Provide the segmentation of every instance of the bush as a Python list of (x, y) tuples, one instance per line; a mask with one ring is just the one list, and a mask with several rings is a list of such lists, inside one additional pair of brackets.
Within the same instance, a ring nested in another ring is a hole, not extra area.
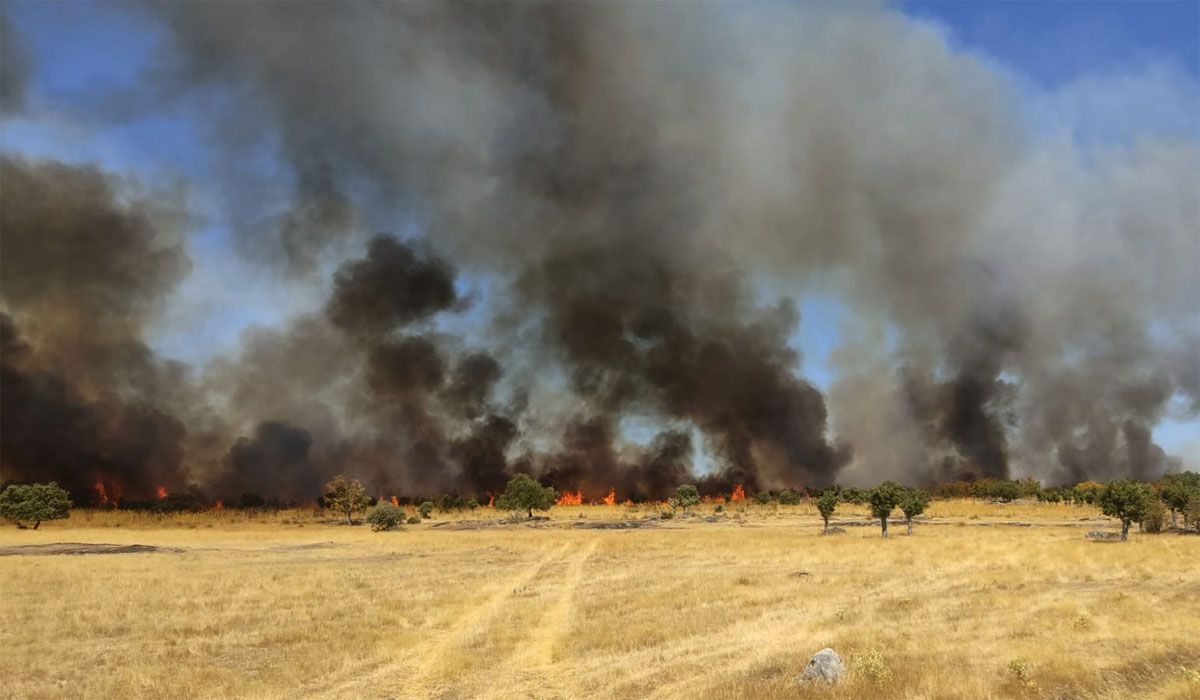
[(855, 487), (848, 487), (841, 492), (841, 497), (844, 502), (861, 505), (869, 503), (870, 498), (870, 492), (866, 490)]
[(722, 504), (717, 504), (714, 509), (715, 514), (716, 513), (723, 513), (724, 511), (724, 505)]
[(397, 528), (404, 517), (403, 510), (389, 502), (380, 502), (371, 509), (366, 517), (366, 521), (370, 526), (373, 531), (393, 530)]
[(1200, 493), (1191, 498), (1185, 511), (1185, 523), (1190, 523), (1192, 527), (1200, 531)]
[(190, 491), (171, 493), (155, 500), (151, 506), (151, 510), (156, 513), (162, 513), (201, 512), (205, 507), (204, 499), (197, 493)]
[(754, 494), (753, 498), (758, 505), (766, 505), (772, 502), (772, 494), (768, 491), (759, 491)]
[(674, 516), (674, 512), (667, 510), (669, 511), (662, 511), (659, 517), (663, 520), (671, 520)]
[(15, 522), (18, 528), (26, 529), (26, 522), (32, 522), (32, 529), (37, 530), (41, 522), (50, 520), (65, 519), (69, 517), (69, 510), (73, 505), (69, 498), (69, 494), (52, 481), (48, 484), (10, 485), (0, 493), (0, 516)]
[(1165, 505), (1159, 501), (1154, 501), (1143, 520), (1141, 525), (1144, 532), (1152, 534), (1157, 534), (1161, 532), (1166, 524), (1168, 511)]
[(266, 504), (265, 499), (260, 495), (253, 493), (243, 493), (234, 503), (235, 507), (244, 509), (257, 508), (263, 508)]
[(780, 504), (785, 505), (798, 505), (801, 501), (801, 495), (790, 489), (785, 489), (779, 492), (778, 499)]
[(421, 518), (417, 516), (412, 516), (407, 519), (407, 524), (412, 525), (416, 525), (421, 523)]
[(430, 501), (424, 501), (418, 507), (418, 512), (421, 519), (429, 519), (431, 516), (434, 509), (434, 504)]
[(700, 503), (700, 498), (698, 490), (694, 485), (688, 484), (684, 484), (677, 487), (674, 497), (671, 502), (672, 506), (681, 508), (685, 510)]
[(887, 667), (882, 654), (878, 649), (871, 648), (854, 655), (851, 660), (851, 668), (866, 678), (874, 685), (881, 686), (891, 679), (892, 675), (891, 670)]

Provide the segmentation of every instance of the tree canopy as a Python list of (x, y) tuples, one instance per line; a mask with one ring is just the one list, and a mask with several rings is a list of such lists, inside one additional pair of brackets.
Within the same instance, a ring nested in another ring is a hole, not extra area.
[(55, 483), (46, 484), (10, 485), (0, 493), (0, 516), (15, 522), (19, 528), (27, 527), (26, 523), (32, 523), (32, 529), (37, 529), (43, 521), (69, 518), (69, 509), (74, 505), (69, 498), (69, 494)]

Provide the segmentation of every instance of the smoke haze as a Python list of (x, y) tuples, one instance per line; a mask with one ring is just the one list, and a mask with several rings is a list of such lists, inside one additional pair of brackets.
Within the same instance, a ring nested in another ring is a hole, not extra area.
[[(147, 337), (191, 269), (186, 240), (197, 225), (183, 189), (152, 189), (105, 169), (4, 156), (1, 193), (3, 376), (0, 451), (4, 479), (55, 479), (85, 500), (99, 482), (132, 498), (196, 484), (218, 498), (249, 492), (309, 501), (335, 472), (362, 479), (374, 493), (496, 493), (514, 472), (530, 472), (561, 489), (660, 499), (688, 480), (709, 491), (988, 477), (1034, 476), (1050, 482), (1159, 475), (1181, 464), (1153, 441), (1153, 430), (1165, 417), (1200, 418), (1200, 152), (1196, 138), (1152, 136), (1086, 158), (1073, 143), (1033, 137), (1009, 76), (978, 57), (954, 50), (939, 32), (879, 5), (734, 6), (665, 3), (373, 4), (173, 3), (143, 9), (170, 37), (139, 91), (160, 96), (219, 90), (225, 98), (200, 105), (229, 178), (207, 185), (222, 194), (239, 256), (315, 301), (303, 314), (245, 331), (237, 349), (193, 367), (155, 355)], [(835, 298), (846, 305), (827, 393), (804, 375), (798, 300), (806, 293)], [(284, 197), (254, 171), (244, 145), (267, 134), (284, 173)], [(3, 73), (4, 112), (22, 106), (24, 64), (13, 61)]]

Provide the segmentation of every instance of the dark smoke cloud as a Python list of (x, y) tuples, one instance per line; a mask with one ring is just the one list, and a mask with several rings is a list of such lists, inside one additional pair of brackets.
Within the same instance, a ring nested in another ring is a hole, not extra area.
[(4, 409), (0, 417), (0, 457), (6, 474), (18, 479), (55, 478), (83, 503), (97, 480), (134, 498), (152, 494), (157, 485), (179, 489), (189, 480), (183, 461), (185, 425), (174, 413), (174, 405), (188, 393), (185, 367), (156, 357), (142, 340), (143, 327), (160, 309), (164, 295), (185, 275), (190, 265), (181, 245), (182, 211), (167, 192), (141, 198), (135, 190), (120, 191), (117, 181), (93, 168), (79, 168), (49, 161), (32, 163), (5, 156), (0, 163), (0, 226), (4, 242), (0, 266), (0, 298), (6, 311), (3, 395)]
[(334, 291), (327, 308), (332, 324), (352, 333), (373, 334), (387, 331), (451, 307), (457, 300), (454, 284), (454, 273), (451, 267), (437, 258), (419, 258), (412, 249), (393, 239), (381, 236), (371, 240), (366, 259), (344, 264), (334, 276)]
[(257, 426), (253, 438), (239, 438), (230, 449), (227, 469), (215, 483), (214, 488), (219, 495), (229, 498), (249, 493), (311, 501), (321, 494), (322, 480), (309, 455), (313, 440), (307, 431), (288, 424), (267, 420)]
[[(593, 495), (662, 499), (684, 480), (708, 490), (1023, 475), (1059, 480), (1157, 474), (1179, 464), (1152, 439), (1162, 419), (1200, 414), (1198, 144), (1152, 135), (1102, 156), (1030, 136), (1010, 81), (986, 64), (952, 50), (940, 33), (878, 5), (732, 6), (600, 3), (250, 4), (174, 3), (149, 8), (172, 32), (146, 95), (221, 94), (209, 102), (240, 248), (323, 301), (280, 327), (247, 330), (237, 351), (193, 372), (155, 357), (144, 342), (146, 325), (188, 268), (178, 233), (187, 226), (177, 197), (145, 197), (93, 169), (5, 160), (2, 278), (5, 319), (5, 417), (21, 444), (5, 436), (4, 469), (38, 476), (38, 459), (64, 475), (94, 471), (95, 455), (115, 456), (134, 481), (163, 478), (303, 499), (335, 472), (358, 476), (380, 493), (495, 492), (516, 471)], [(828, 397), (802, 375), (795, 296), (816, 291), (846, 304)], [(256, 180), (246, 145), (273, 143), (289, 177)], [(58, 418), (52, 431), (8, 413), (14, 399)], [(630, 444), (630, 417), (652, 426), (649, 444)], [(693, 471), (700, 450), (717, 465), (710, 475)], [(405, 231), (407, 240), (363, 231)], [(83, 451), (52, 454), (64, 442)]]

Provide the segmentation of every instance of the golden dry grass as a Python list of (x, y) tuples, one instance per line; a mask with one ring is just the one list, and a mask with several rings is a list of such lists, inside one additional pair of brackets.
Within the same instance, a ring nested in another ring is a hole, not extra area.
[[(1083, 507), (938, 501), (910, 539), (898, 523), (886, 542), (875, 527), (853, 526), (840, 536), (822, 537), (812, 507), (736, 506), (721, 523), (677, 519), (634, 531), (569, 528), (581, 520), (640, 518), (658, 512), (654, 506), (555, 508), (548, 524), (455, 530), (439, 520), (389, 533), (325, 524), (317, 513), (296, 511), (254, 516), (232, 512), (164, 517), (133, 513), (81, 512), (36, 532), (0, 529), (0, 546), (60, 542), (137, 543), (182, 548), (182, 552), (114, 555), (0, 556), (0, 693), (7, 697), (357, 697), (970, 698), (1007, 697), (1200, 698), (1200, 536), (1132, 534), (1128, 544), (1097, 544), (1082, 539), (1084, 530), (1115, 527)], [(794, 681), (810, 655), (826, 645), (839, 650), (852, 670), (848, 681), (834, 688), (799, 685)], [(840, 508), (838, 519), (866, 519), (862, 509)], [(481, 520), (497, 514), (484, 508), (469, 517)]]

